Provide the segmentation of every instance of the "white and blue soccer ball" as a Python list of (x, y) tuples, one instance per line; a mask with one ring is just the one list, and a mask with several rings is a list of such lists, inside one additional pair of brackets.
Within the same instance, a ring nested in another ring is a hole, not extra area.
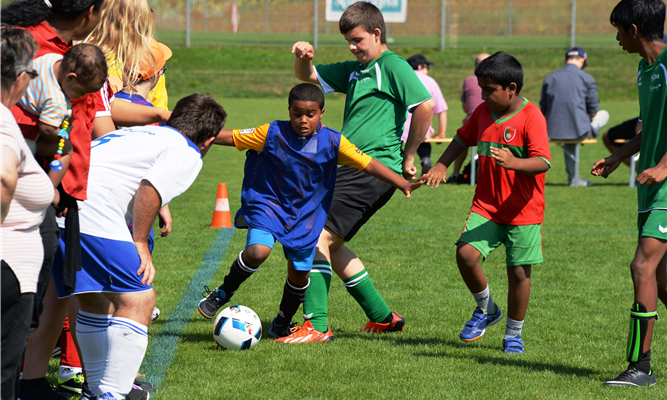
[(256, 346), (262, 335), (262, 325), (260, 320), (256, 313), (250, 308), (240, 305), (235, 305), (223, 309), (216, 317), (213, 324), (213, 335), (214, 339), (220, 348), (227, 350), (247, 350), (252, 349)]

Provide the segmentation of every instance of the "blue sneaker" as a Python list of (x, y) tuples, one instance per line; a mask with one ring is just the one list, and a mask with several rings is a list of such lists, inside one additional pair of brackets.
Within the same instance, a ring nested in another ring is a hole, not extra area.
[(503, 339), (503, 344), (504, 352), (510, 354), (515, 354), (524, 353), (524, 344), (522, 339), (520, 335), (515, 335), (515, 336)]
[(198, 310), (201, 315), (208, 319), (214, 318), (219, 308), (229, 301), (226, 297), (225, 292), (218, 288), (211, 290), (206, 286), (204, 286), (205, 290), (203, 294), (204, 298), (198, 303)]
[(478, 307), (474, 310), (472, 317), (465, 325), (460, 334), (460, 339), (464, 341), (469, 342), (479, 339), (484, 335), (486, 328), (487, 328), (499, 322), (502, 318), (503, 314), (498, 306), (496, 304), (496, 312), (492, 314), (487, 314), (485, 311)]

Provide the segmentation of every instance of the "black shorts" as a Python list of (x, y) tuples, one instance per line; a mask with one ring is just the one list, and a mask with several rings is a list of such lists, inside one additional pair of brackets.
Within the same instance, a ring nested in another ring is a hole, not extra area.
[(362, 226), (381, 208), (390, 200), (396, 188), (374, 177), (348, 166), (338, 167), (332, 203), (325, 226), (346, 241), (350, 241)]
[(615, 140), (620, 139), (629, 140), (633, 138), (636, 134), (636, 126), (638, 122), (639, 118), (633, 118), (622, 123), (609, 129), (607, 136), (609, 140), (613, 143), (617, 145), (621, 145), (623, 143), (614, 143)]

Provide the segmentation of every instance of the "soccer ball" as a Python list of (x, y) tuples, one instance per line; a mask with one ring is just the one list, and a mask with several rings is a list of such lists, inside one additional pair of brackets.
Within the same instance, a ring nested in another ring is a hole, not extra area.
[(227, 350), (246, 350), (254, 348), (260, 339), (262, 334), (262, 325), (260, 319), (254, 311), (247, 307), (240, 305), (235, 305), (226, 308), (219, 313), (216, 317), (213, 324), (213, 335), (214, 339), (220, 348)]

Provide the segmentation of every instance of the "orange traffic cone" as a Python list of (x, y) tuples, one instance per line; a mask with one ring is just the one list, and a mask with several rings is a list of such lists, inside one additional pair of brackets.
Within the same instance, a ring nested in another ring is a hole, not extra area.
[(212, 228), (232, 228), (232, 224), (229, 204), (226, 183), (219, 183), (213, 217), (211, 225)]

